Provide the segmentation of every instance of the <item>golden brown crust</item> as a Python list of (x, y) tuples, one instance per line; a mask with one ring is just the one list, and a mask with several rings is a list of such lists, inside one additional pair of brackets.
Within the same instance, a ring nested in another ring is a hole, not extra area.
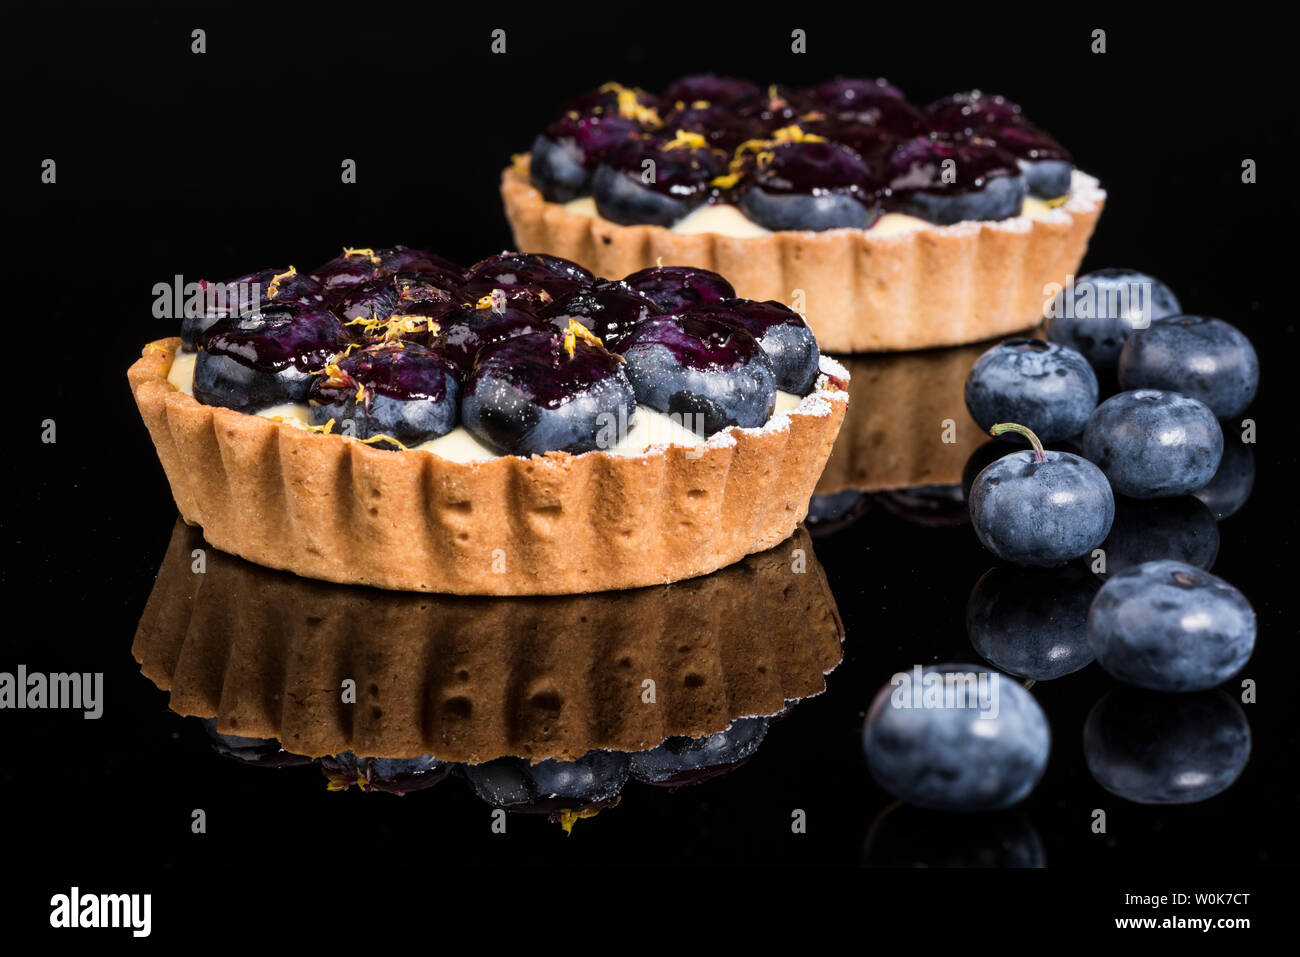
[(803, 290), (803, 311), (823, 350), (834, 353), (920, 349), (969, 343), (1028, 328), (1042, 321), (1045, 285), (1062, 282), (1077, 271), (1104, 203), (1104, 193), (1072, 202), (1046, 218), (960, 224), (885, 236), (860, 230), (788, 231), (738, 239), (715, 234), (683, 234), (653, 225), (621, 226), (600, 218), (569, 213), (562, 204), (548, 202), (528, 180), (526, 157), (502, 173), (501, 192), (517, 248), (563, 256), (603, 276), (616, 278), (657, 263), (702, 267), (723, 274), (744, 298), (790, 302), (796, 290)]
[[(841, 657), (842, 622), (806, 531), (718, 573), (667, 586), (588, 596), (502, 599), (412, 595), (327, 584), (270, 571), (210, 550), (202, 574), (194, 574), (192, 550), (203, 546), (199, 531), (178, 523), (131, 648), (145, 676), (168, 693), (173, 711), (216, 720), (222, 733), (279, 739), (290, 752), (316, 757), (349, 750), (374, 758), (434, 754), (444, 760), (477, 763), (508, 755), (572, 760), (593, 749), (642, 750), (675, 735), (699, 736), (723, 730), (737, 717), (778, 713), (787, 701), (818, 694)], [(355, 681), (356, 703), (342, 702), (343, 680)], [(646, 679), (654, 681), (654, 702), (646, 700)]]
[(662, 584), (709, 573), (788, 538), (801, 520), (845, 414), (847, 382), (820, 380), (825, 387), (781, 428), (776, 420), (763, 430), (728, 430), (733, 441), (717, 435), (701, 449), (672, 446), (637, 456), (553, 453), (529, 458), (503, 456), (482, 462), (455, 463), (429, 453), (384, 451), (340, 435), (320, 435), (268, 418), (202, 404), (171, 386), (166, 377), (180, 340), (173, 337), (148, 344), (127, 376), (184, 521), (202, 527), (208, 543), (259, 564), (329, 581), (401, 590), (483, 595), (572, 594)]

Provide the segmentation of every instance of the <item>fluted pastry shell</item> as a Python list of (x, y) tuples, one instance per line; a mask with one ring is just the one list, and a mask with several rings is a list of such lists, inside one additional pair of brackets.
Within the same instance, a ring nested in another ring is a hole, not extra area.
[(789, 302), (801, 291), (801, 308), (824, 351), (839, 353), (922, 349), (975, 342), (1031, 327), (1042, 321), (1048, 286), (1077, 272), (1106, 198), (1094, 179), (1076, 171), (1070, 199), (1041, 218), (1021, 216), (1001, 221), (972, 221), (889, 234), (873, 234), (871, 230), (781, 231), (759, 236), (731, 237), (715, 233), (683, 234), (657, 225), (622, 225), (567, 210), (563, 204), (548, 202), (529, 181), (527, 156), (502, 172), (501, 194), (517, 248), (561, 256), (577, 262), (599, 275), (615, 279), (656, 264), (693, 266), (719, 272), (733, 284), (740, 298)]
[(706, 574), (787, 539), (802, 519), (846, 411), (848, 374), (826, 357), (814, 391), (794, 411), (777, 413), (762, 429), (723, 429), (701, 446), (654, 446), (641, 455), (615, 455), (599, 450), (578, 455), (557, 452), (528, 458), (506, 455), (479, 462), (454, 462), (424, 451), (386, 451), (338, 434), (317, 434), (274, 419), (202, 404), (166, 380), (179, 340), (173, 337), (148, 344), (127, 375), (184, 521), (201, 527), (209, 544), (262, 565), (328, 581), (410, 591), (489, 595), (573, 594), (660, 584)]
[[(329, 584), (264, 569), (206, 547), (198, 531), (178, 522), (131, 649), (145, 676), (170, 694), (170, 708), (182, 714), (216, 719), (221, 733), (279, 739), (287, 751), (312, 757), (349, 751), (374, 758), (432, 754), (443, 760), (478, 763), (509, 755), (572, 760), (593, 749), (632, 751), (655, 747), (670, 735), (698, 736), (722, 731), (736, 718), (779, 713), (789, 701), (818, 694), (841, 658), (842, 622), (806, 531), (720, 572), (676, 584), (594, 595), (514, 599), (404, 594)], [(355, 702), (343, 700), (346, 680), (354, 682)], [(202, 566), (196, 570), (194, 549), (203, 549)]]

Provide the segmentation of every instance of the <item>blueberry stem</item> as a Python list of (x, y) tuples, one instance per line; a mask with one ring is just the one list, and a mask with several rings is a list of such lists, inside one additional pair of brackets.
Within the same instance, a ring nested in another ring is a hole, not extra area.
[(1026, 437), (1034, 449), (1035, 462), (1044, 464), (1047, 460), (1042, 443), (1033, 431), (1022, 425), (1014, 423), (999, 423), (992, 426), (989, 431), (992, 436), (996, 437), (1008, 432), (1018, 433)]

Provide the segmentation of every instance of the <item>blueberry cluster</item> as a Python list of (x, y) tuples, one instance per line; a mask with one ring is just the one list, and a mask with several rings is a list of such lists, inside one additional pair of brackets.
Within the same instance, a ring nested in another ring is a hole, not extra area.
[(446, 434), (460, 424), (497, 452), (523, 455), (611, 448), (624, 435), (637, 404), (680, 417), (681, 424), (705, 437), (729, 426), (760, 427), (771, 417), (778, 389), (804, 396), (814, 389), (820, 356), (811, 331), (800, 315), (780, 303), (738, 299), (728, 281), (713, 272), (685, 267), (655, 267), (615, 281), (598, 278), (576, 263), (550, 256), (506, 252), (464, 269), (429, 253), (398, 246), (385, 249), (352, 249), (309, 274), (270, 269), (223, 284), (227, 292), (183, 320), (182, 349), (197, 352), (192, 393), (200, 402), (254, 413), (282, 403), (306, 403), (315, 428), (341, 431), (384, 448), (405, 448)]
[(998, 220), (1019, 215), (1026, 194), (1051, 199), (1068, 193), (1073, 168), (1070, 155), (1004, 97), (973, 91), (949, 96), (921, 109), (911, 104), (898, 89), (880, 79), (837, 78), (811, 87), (761, 87), (747, 80), (699, 74), (679, 79), (658, 95), (612, 83), (572, 100), (531, 144), (530, 178), (548, 200), (560, 203), (591, 195), (601, 216), (619, 224), (672, 225), (703, 204), (724, 203), (738, 207), (748, 218), (770, 230), (817, 230), (870, 227), (884, 212), (897, 211), (943, 225), (966, 220)]
[[(997, 706), (911, 707), (888, 686), (876, 697), (863, 731), (870, 771), (889, 792), (924, 809), (973, 811), (1003, 809), (1030, 793), (1046, 763), (1048, 728), (1040, 708), (1008, 675), (1036, 682), (1060, 678), (1094, 662), (1127, 686), (1099, 700), (1083, 731), (1087, 763), (1098, 783), (1123, 797), (1148, 804), (1200, 801), (1224, 789), (1240, 774), (1250, 751), (1250, 733), (1239, 705), (1214, 688), (1241, 671), (1253, 652), (1256, 635), (1255, 611), (1239, 590), (1209, 572), (1219, 547), (1216, 520), (1242, 504), (1254, 473), (1247, 445), (1225, 441), (1220, 421), (1243, 413), (1258, 387), (1258, 358), (1246, 337), (1222, 320), (1180, 314), (1177, 298), (1159, 281), (1128, 270), (1103, 270), (1079, 279), (1065, 295), (1072, 305), (1054, 318), (1050, 342), (1014, 338), (988, 349), (973, 365), (964, 388), (967, 406), (975, 421), (999, 438), (973, 453), (965, 474), (970, 519), (980, 542), (1005, 562), (979, 579), (966, 606), (970, 643), (1001, 680)], [(976, 671), (967, 665), (932, 665), (922, 674), (956, 681)], [(1006, 454), (1004, 440), (1027, 437), (1034, 450)], [(1115, 381), (1122, 390), (1099, 404), (1099, 380)], [(1139, 291), (1126, 302), (1114, 297), (1114, 290)]]

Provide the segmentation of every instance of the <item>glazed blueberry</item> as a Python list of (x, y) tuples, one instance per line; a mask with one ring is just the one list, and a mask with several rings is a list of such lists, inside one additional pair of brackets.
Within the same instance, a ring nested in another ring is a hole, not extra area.
[(640, 270), (629, 275), (622, 280), (623, 284), (650, 300), (661, 313), (675, 313), (701, 302), (714, 302), (735, 297), (734, 287), (721, 275), (707, 270), (681, 266), (657, 266)]
[(900, 144), (889, 156), (887, 165), (891, 204), (900, 211), (938, 225), (947, 225), (968, 220), (1000, 220), (1018, 216), (1022, 208), (1026, 191), (1025, 181), (1014, 156), (982, 141), (955, 142), (916, 136)]
[(731, 153), (746, 141), (761, 138), (763, 131), (760, 125), (749, 119), (738, 116), (725, 106), (698, 101), (693, 103), (683, 101), (664, 118), (664, 129), (674, 132), (684, 130), (702, 135), (710, 147)]
[(1254, 455), (1250, 445), (1238, 440), (1236, 436), (1225, 434), (1224, 452), (1219, 468), (1209, 483), (1192, 494), (1208, 507), (1216, 520), (1220, 521), (1238, 511), (1248, 499), (1253, 488), (1255, 473)]
[(812, 391), (819, 372), (820, 353), (814, 336), (803, 317), (780, 302), (772, 301), (760, 302), (743, 299), (731, 299), (726, 301), (699, 304), (688, 309), (684, 315), (708, 318), (742, 328), (755, 338), (771, 363), (778, 389), (802, 396)]
[(975, 650), (988, 662), (1008, 674), (1038, 680), (1051, 680), (1082, 669), (1095, 659), (1086, 633), (1088, 611), (1099, 585), (1094, 577), (1076, 566), (1047, 570), (998, 566), (988, 571), (976, 584), (967, 603), (966, 618), (968, 636)]
[(855, 78), (837, 77), (814, 86), (807, 91), (808, 100), (825, 110), (835, 112), (855, 112), (883, 100), (905, 102), (903, 92), (882, 78)]
[(465, 773), (478, 798), (495, 807), (530, 813), (551, 813), (600, 805), (612, 801), (622, 789), (629, 776), (628, 758), (625, 754), (593, 750), (576, 761), (545, 760), (532, 765), (523, 758), (509, 757), (465, 768)]
[(427, 755), (404, 759), (360, 757), (350, 750), (342, 753), (320, 759), (321, 768), (331, 783), (331, 790), (345, 790), (355, 783), (361, 790), (402, 794), (431, 787), (445, 779), (456, 766)]
[(802, 121), (800, 125), (807, 133), (820, 136), (851, 149), (872, 169), (880, 168), (889, 155), (899, 144), (901, 137), (890, 130), (852, 118), (826, 117)]
[(323, 425), (333, 419), (339, 432), (364, 439), (386, 435), (406, 445), (415, 445), (448, 433), (457, 424), (460, 390), (455, 367), (443, 357), (416, 343), (388, 342), (365, 347), (325, 367), (312, 384), (307, 396), (312, 424)]
[(586, 285), (595, 282), (595, 276), (582, 266), (564, 258), (543, 254), (528, 254), (513, 252), (505, 252), (476, 263), (465, 271), (463, 286), (470, 295), (487, 296), (495, 287), (508, 290), (512, 287), (535, 286), (567, 294), (579, 285)]
[(1091, 462), (1075, 454), (1043, 451), (1036, 438), (1031, 438), (1035, 450), (1010, 453), (984, 469), (975, 479), (969, 495), (969, 514), (976, 534), (983, 545), (1000, 558), (1018, 565), (1055, 566), (1091, 552), (1104, 541), (1114, 517), (1114, 499), (1105, 475)]
[(1256, 625), (1254, 610), (1239, 590), (1202, 569), (1178, 561), (1158, 560), (1112, 574), (1093, 601), (1088, 620), (1089, 639), (1100, 666), (1117, 679), (1140, 687), (1167, 692), (1198, 691), (1218, 685), (1239, 671), (1250, 657), (1255, 643)]
[(461, 413), (466, 428), (485, 443), (503, 453), (528, 456), (557, 450), (574, 454), (617, 445), (635, 407), (636, 398), (620, 358), (576, 335), (570, 343), (559, 333), (518, 335), (482, 347), (465, 386)]
[(729, 771), (748, 759), (759, 747), (767, 733), (768, 719), (764, 717), (738, 718), (724, 731), (697, 738), (673, 737), (651, 750), (632, 753), (629, 757), (631, 775), (644, 783), (673, 787), (696, 783)]
[(397, 245), (385, 248), (345, 248), (341, 255), (313, 271), (312, 276), (319, 281), (327, 299), (333, 303), (346, 289), (400, 272), (417, 272), (444, 273), (450, 276), (460, 275), (461, 269), (454, 264), (427, 251)]
[(1088, 421), (1082, 439), (1083, 453), (1104, 472), (1116, 492), (1135, 498), (1156, 498), (1182, 495), (1205, 486), (1218, 470), (1223, 450), (1223, 434), (1212, 411), (1200, 401), (1177, 393), (1154, 390), (1138, 390), (1117, 394), (1099, 405)]
[(994, 672), (976, 672), (968, 666), (941, 663), (898, 675), (878, 693), (868, 712), (863, 737), (868, 766), (875, 780), (894, 796), (919, 807), (942, 811), (994, 811), (1015, 805), (1033, 790), (1045, 769), (1050, 747), (1050, 730), (1042, 710), (1030, 694), (1014, 680)]
[(991, 126), (1008, 125), (1020, 122), (1023, 116), (1020, 106), (1000, 95), (984, 93), (978, 90), (952, 94), (931, 104), (925, 108), (934, 130), (943, 133), (974, 135)]
[(1070, 155), (1048, 135), (1026, 124), (991, 127), (983, 131), (980, 136), (1016, 157), (1024, 175), (1028, 194), (1047, 199), (1052, 199), (1066, 195), (1070, 189), (1073, 167)]
[(862, 854), (862, 866), (873, 868), (1041, 868), (1046, 866), (1046, 854), (1040, 837), (1027, 817), (1018, 810), (976, 815), (955, 815), (902, 805), (881, 815), (870, 829)]
[(783, 143), (761, 153), (740, 200), (740, 208), (750, 219), (770, 230), (824, 230), (838, 228), (868, 228), (882, 214), (878, 198), (879, 187), (863, 160), (851, 149), (834, 143), (806, 141)]
[(1221, 690), (1173, 696), (1121, 687), (1105, 695), (1088, 714), (1083, 733), (1084, 756), (1091, 775), (1105, 789), (1128, 800), (1143, 804), (1187, 804), (1206, 800), (1229, 788), (1248, 763), (1252, 743), (1249, 725), (1241, 705)]
[(549, 201), (563, 203), (590, 193), (592, 173), (610, 150), (639, 136), (642, 131), (641, 125), (634, 120), (613, 113), (594, 116), (572, 113), (562, 117), (537, 136), (532, 145), (529, 171), (531, 181)]
[(1056, 295), (1047, 318), (1048, 338), (1081, 352), (1099, 372), (1114, 368), (1124, 344), (1135, 328), (1146, 328), (1153, 320), (1182, 313), (1175, 295), (1165, 284), (1151, 276), (1130, 269), (1106, 268), (1078, 277), (1073, 284), (1068, 284)]
[(664, 101), (689, 103), (701, 101), (724, 106), (738, 101), (761, 96), (762, 92), (758, 85), (749, 80), (712, 74), (698, 74), (683, 77), (669, 85), (663, 92)]
[(549, 320), (562, 332), (567, 328), (570, 319), (575, 319), (599, 338), (611, 351), (619, 352), (621, 344), (638, 325), (659, 311), (653, 302), (623, 283), (600, 281), (557, 301), (538, 312), (541, 317)]
[(887, 97), (879, 97), (860, 101), (850, 108), (836, 111), (836, 119), (841, 122), (857, 124), (878, 129), (900, 139), (926, 134), (928, 128), (924, 115), (904, 100)]
[(1230, 419), (1244, 411), (1253, 399), (1259, 383), (1259, 364), (1257, 354), (1247, 337), (1233, 326), (1219, 319), (1189, 315), (1155, 319), (1147, 329), (1135, 331), (1125, 343), (1118, 360), (1118, 380), (1123, 389), (1153, 388), (1175, 391), (1203, 401), (1219, 419)]
[(266, 269), (222, 283), (201, 282), (202, 299), (191, 307), (187, 304), (181, 327), (182, 350), (188, 352), (195, 351), (200, 335), (222, 318), (229, 316), (245, 316), (271, 304), (316, 308), (324, 302), (323, 288), (312, 276), (297, 273), (293, 266), (283, 269)]
[(1110, 532), (1101, 547), (1105, 555), (1104, 571), (1097, 569), (1105, 577), (1151, 561), (1166, 559), (1179, 561), (1207, 570), (1211, 569), (1219, 551), (1220, 535), (1214, 517), (1204, 504), (1192, 496), (1147, 500), (1132, 499), (1121, 496), (1117, 499), (1115, 519)]
[(340, 291), (334, 301), (334, 311), (353, 332), (359, 334), (367, 330), (374, 331), (374, 320), (385, 321), (396, 315), (424, 315), (436, 321), (442, 314), (458, 306), (463, 296), (457, 277), (444, 273), (414, 273), (400, 272), (357, 284)]
[(278, 739), (252, 737), (222, 733), (217, 731), (217, 718), (204, 718), (202, 723), (211, 740), (213, 749), (221, 756), (259, 767), (285, 767), (312, 764), (314, 759), (285, 751)]
[(726, 170), (725, 154), (713, 149), (697, 134), (682, 132), (670, 140), (656, 137), (625, 143), (609, 152), (593, 177), (592, 190), (598, 212), (606, 219), (622, 225), (646, 223), (670, 227), (707, 199), (712, 181)]
[(1080, 433), (1097, 404), (1099, 386), (1095, 373), (1082, 355), (1069, 348), (1039, 340), (1018, 338), (1005, 341), (989, 349), (976, 360), (966, 380), (964, 391), (966, 407), (977, 424), (986, 431), (998, 422), (1017, 421), (1031, 429), (1045, 442), (1067, 439)]
[(629, 378), (636, 393), (637, 401), (663, 413), (681, 416), (685, 427), (702, 424), (706, 436), (730, 426), (749, 428), (764, 426), (775, 409), (776, 380), (770, 360), (752, 335), (736, 326), (703, 317), (683, 316), (651, 317), (635, 329), (622, 343)]
[(229, 316), (212, 325), (199, 339), (192, 394), (203, 404), (221, 406), (252, 413), (278, 403), (304, 401), (317, 371), (346, 346), (346, 332), (337, 318), (326, 310), (277, 304), (246, 316)]
[(460, 379), (465, 380), (472, 371), (478, 352), (488, 344), (525, 334), (551, 334), (554, 330), (553, 324), (529, 310), (518, 305), (518, 300), (500, 299), (496, 302), (464, 307), (444, 316), (439, 322), (438, 332), (430, 339), (429, 346), (454, 366)]

